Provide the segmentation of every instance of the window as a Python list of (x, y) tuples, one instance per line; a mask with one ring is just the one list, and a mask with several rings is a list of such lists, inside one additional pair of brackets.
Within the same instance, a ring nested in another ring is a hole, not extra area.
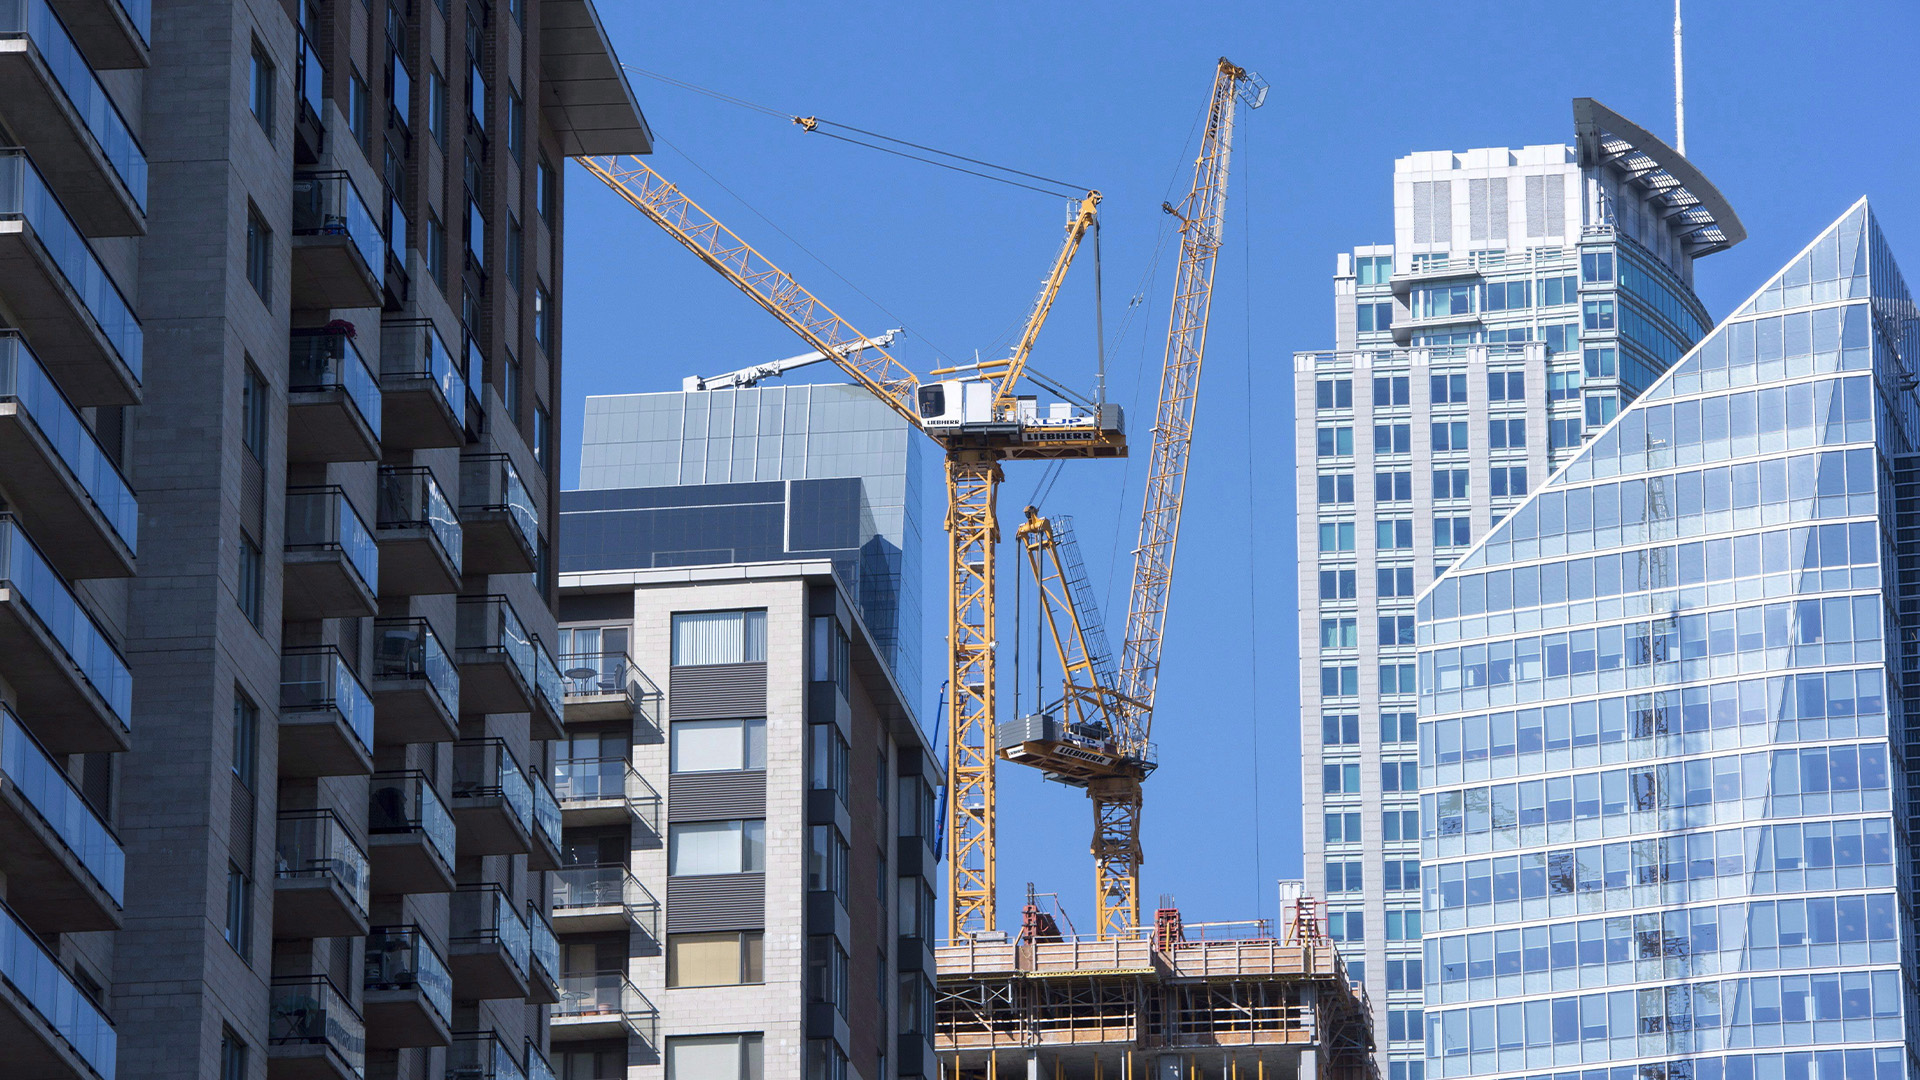
[(1516, 402), (1525, 400), (1525, 379), (1524, 372), (1519, 370), (1488, 372), (1489, 396), (1490, 401), (1512, 401)]
[(506, 140), (509, 154), (516, 163), (523, 163), (525, 115), (524, 103), (517, 90), (510, 85), (508, 94), (506, 124)]
[(755, 984), (764, 982), (764, 951), (762, 930), (718, 933), (681, 933), (667, 935), (667, 986), (686, 987)]
[(1417, 860), (1396, 860), (1388, 859), (1383, 865), (1383, 887), (1388, 890), (1417, 890), (1419, 886), (1419, 864)]
[(534, 436), (531, 448), (535, 464), (544, 470), (547, 466), (549, 453), (548, 446), (551, 437), (550, 426), (550, 417), (548, 411), (544, 406), (536, 404), (534, 410)]
[(1382, 502), (1407, 501), (1412, 499), (1411, 486), (1411, 471), (1376, 471), (1375, 501)]
[(848, 845), (834, 825), (814, 825), (809, 827), (808, 872), (808, 890), (818, 892), (832, 892), (845, 904), (848, 891)]
[(1489, 420), (1489, 444), (1491, 449), (1513, 449), (1526, 447), (1524, 418), (1511, 418)]
[(1459, 285), (1422, 288), (1413, 290), (1411, 308), (1415, 319), (1444, 318), (1468, 315), (1474, 313), (1477, 288), (1472, 285)]
[(1360, 790), (1360, 764), (1329, 764), (1323, 766), (1323, 788), (1326, 793), (1337, 794), (1357, 794)]
[[(1420, 838), (1418, 818), (1420, 813), (1416, 810), (1386, 810), (1382, 817), (1382, 839), (1391, 842), (1417, 842)], [(1417, 937), (1417, 921), (1415, 936)]]
[(429, 274), (443, 291), (447, 288), (446, 253), (446, 229), (436, 212), (430, 209), (428, 213), (425, 257)]
[(806, 1080), (848, 1080), (848, 1059), (833, 1039), (809, 1039), (806, 1044)]
[(1599, 427), (1611, 422), (1618, 412), (1618, 397), (1611, 393), (1587, 395), (1585, 399), (1585, 409), (1586, 423), (1588, 427)]
[(1422, 990), (1421, 973), (1422, 960), (1417, 958), (1403, 958), (1386, 960), (1386, 978), (1388, 990)]
[(1411, 567), (1381, 568), (1377, 570), (1377, 595), (1381, 597), (1411, 597), (1415, 595), (1413, 584), (1413, 571)]
[(247, 279), (263, 302), (271, 304), (272, 276), (272, 231), (255, 208), (249, 206), (246, 243)]
[(1405, 761), (1401, 762), (1382, 762), (1380, 766), (1382, 779), (1382, 790), (1386, 792), (1417, 791), (1417, 774), (1418, 766), (1416, 762)]
[(1322, 379), (1316, 381), (1316, 408), (1350, 408), (1352, 404), (1352, 383), (1350, 379)]
[(1373, 379), (1373, 405), (1377, 407), (1406, 405), (1410, 404), (1410, 378), (1406, 376), (1381, 376)]
[(1358, 256), (1356, 262), (1358, 285), (1381, 285), (1390, 283), (1392, 271), (1392, 256)]
[(848, 956), (832, 935), (815, 935), (808, 938), (807, 947), (807, 996), (809, 1001), (833, 1004), (844, 1016), (848, 1003)]
[(1463, 516), (1444, 516), (1434, 518), (1434, 543), (1435, 547), (1464, 546), (1470, 544), (1470, 518)]
[(506, 418), (510, 425), (517, 426), (520, 418), (521, 378), (520, 365), (509, 349), (503, 362), (502, 403)]
[(536, 175), (536, 204), (540, 217), (552, 228), (555, 223), (558, 195), (558, 177), (543, 151), (539, 156)]
[(1415, 664), (1382, 664), (1379, 668), (1380, 692), (1384, 694), (1414, 694), (1418, 692), (1415, 680)]
[[(687, 1036), (670, 1037), (666, 1041), (665, 1073), (668, 1080), (759, 1080), (762, 1075), (762, 1036), (758, 1033), (743, 1034)], [(620, 1055), (619, 1070), (624, 1073), (626, 1056)]]
[[(468, 87), (469, 91), (468, 99), (470, 123), (477, 132), (483, 133), (487, 125), (487, 84), (478, 59), (470, 55)], [(470, 22), (470, 31), (474, 28)]]
[(234, 694), (232, 768), (234, 777), (250, 791), (254, 790), (257, 777), (258, 731), (259, 709), (237, 686)]
[(250, 108), (261, 129), (271, 142), (274, 132), (276, 69), (264, 46), (256, 38), (252, 44), (249, 93)]
[(1358, 745), (1360, 741), (1359, 732), (1359, 716), (1355, 714), (1327, 714), (1322, 717), (1323, 745)]
[(812, 682), (831, 682), (838, 686), (843, 694), (850, 690), (850, 665), (851, 641), (835, 616), (816, 616), (811, 620), (812, 636), (810, 653)]
[(1391, 330), (1393, 323), (1393, 304), (1389, 302), (1361, 303), (1356, 306), (1356, 330), (1361, 333), (1382, 332)]
[(679, 613), (672, 616), (672, 666), (765, 662), (766, 657), (766, 612), (762, 610)]
[(1488, 282), (1482, 289), (1482, 310), (1490, 312), (1525, 309), (1531, 306), (1531, 280), (1518, 280), (1502, 282)]
[(1319, 504), (1347, 504), (1353, 502), (1354, 496), (1353, 476), (1349, 472), (1339, 474), (1322, 474), (1317, 479)]
[(1438, 499), (1455, 499), (1468, 497), (1469, 487), (1469, 469), (1434, 469), (1433, 474), (1433, 498)]
[(467, 251), (475, 265), (484, 268), (485, 264), (486, 223), (477, 200), (470, 195), (467, 201), (466, 230)]
[(1356, 861), (1327, 861), (1326, 866), (1327, 888), (1328, 892), (1358, 892), (1363, 890), (1363, 863)]
[(257, 627), (261, 626), (262, 616), (263, 561), (261, 550), (250, 537), (242, 533), (239, 538), (239, 553), (236, 595), (237, 604), (250, 621)]
[(1571, 400), (1578, 397), (1582, 381), (1580, 369), (1550, 372), (1548, 377), (1549, 401)]
[(1410, 452), (1410, 425), (1406, 423), (1397, 424), (1377, 424), (1374, 428), (1374, 452), (1377, 454)]
[(1525, 495), (1528, 489), (1527, 470), (1523, 465), (1512, 467), (1494, 467), (1489, 472), (1490, 494), (1495, 497), (1515, 497)]
[(1357, 665), (1328, 665), (1321, 668), (1322, 683), (1321, 694), (1328, 697), (1341, 696), (1352, 696), (1358, 694)]
[(1582, 280), (1589, 282), (1604, 282), (1614, 280), (1614, 257), (1612, 251), (1584, 252), (1581, 257), (1582, 263)]
[(369, 86), (364, 77), (355, 69), (350, 73), (347, 118), (350, 131), (365, 153), (370, 153), (371, 141), (371, 100)]
[(1582, 423), (1579, 418), (1549, 420), (1550, 446), (1555, 449), (1569, 448), (1579, 445), (1582, 440)]
[(1350, 552), (1355, 550), (1355, 522), (1331, 522), (1319, 524), (1319, 551), (1324, 552)]
[(1540, 281), (1540, 298), (1542, 306), (1553, 306), (1576, 303), (1578, 296), (1578, 280), (1572, 275), (1545, 278)]
[(387, 99), (389, 103), (391, 120), (404, 130), (411, 127), (412, 78), (401, 56), (405, 52), (404, 25), (397, 9), (389, 7), (389, 28), (388, 35), (390, 48), (387, 67)]
[(670, 725), (670, 771), (675, 774), (722, 771), (757, 770), (766, 768), (765, 719), (724, 719), (720, 720), (675, 720)]
[(809, 724), (808, 735), (809, 788), (834, 791), (845, 805), (850, 790), (849, 753), (848, 745), (836, 725), (829, 723)]
[(434, 65), (429, 72), (427, 86), (427, 105), (428, 109), (427, 124), (429, 134), (444, 152), (448, 143), (448, 106), (449, 102), (447, 81), (438, 66)]
[(536, 284), (534, 300), (533, 327), (535, 341), (543, 351), (551, 352), (551, 300), (545, 286)]
[(522, 228), (516, 215), (509, 211), (505, 247), (504, 260), (505, 277), (517, 292), (521, 288), (522, 278), (522, 266), (524, 259), (524, 241)]
[(677, 823), (669, 826), (669, 875), (682, 876), (759, 872), (764, 870), (764, 819), (737, 819), (720, 821)]
[(1322, 457), (1345, 456), (1353, 454), (1351, 425), (1317, 428), (1317, 456)]
[(1583, 325), (1586, 330), (1611, 330), (1615, 328), (1615, 306), (1612, 300), (1602, 300), (1600, 301), (1588, 301), (1583, 306)]
[(1358, 811), (1344, 813), (1328, 813), (1324, 815), (1324, 833), (1326, 843), (1344, 843), (1359, 842), (1363, 840), (1361, 821), (1362, 816)]
[(268, 385), (249, 359), (244, 365), (242, 397), (243, 443), (257, 462), (265, 463), (268, 418), (269, 414)]
[(220, 1080), (247, 1080), (247, 1047), (231, 1029), (223, 1029), (220, 1054)]
[(227, 888), (224, 936), (226, 941), (243, 960), (250, 959), (250, 946), (252, 911), (251, 883), (245, 871), (230, 862)]
[(1417, 714), (1413, 712), (1382, 712), (1381, 717), (1381, 739), (1382, 743), (1406, 742), (1411, 743), (1417, 741)]
[(1584, 364), (1586, 377), (1596, 379), (1616, 377), (1616, 350), (1611, 347), (1591, 347), (1584, 350)]
[(1354, 648), (1358, 646), (1356, 617), (1321, 619), (1321, 645), (1322, 649)]
[(1350, 570), (1324, 570), (1320, 572), (1320, 599), (1352, 599), (1356, 597), (1356, 571)]
[(1403, 645), (1412, 645), (1416, 644), (1415, 629), (1415, 617), (1411, 615), (1397, 615), (1378, 617), (1378, 644), (1382, 648)]
[(1431, 427), (1432, 450), (1436, 452), (1463, 451), (1469, 448), (1467, 433), (1468, 424), (1464, 420), (1455, 422), (1434, 422)]
[(1413, 531), (1411, 519), (1388, 519), (1376, 521), (1376, 546), (1381, 550), (1402, 549), (1409, 549), (1413, 547)]
[(1430, 377), (1430, 395), (1433, 404), (1465, 404), (1467, 400), (1467, 378), (1465, 374), (1437, 374)]

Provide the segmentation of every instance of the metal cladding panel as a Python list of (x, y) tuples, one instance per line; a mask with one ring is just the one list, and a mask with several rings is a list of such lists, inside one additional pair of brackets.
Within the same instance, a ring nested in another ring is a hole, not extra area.
[(766, 716), (767, 675), (765, 662), (672, 667), (669, 682), (668, 707), (670, 720), (733, 718)]
[(760, 818), (765, 816), (766, 774), (763, 770), (677, 774), (669, 779), (668, 816), (671, 822)]
[(667, 924), (670, 933), (693, 932), (714, 932), (761, 929), (765, 926), (765, 885), (763, 873), (669, 877), (667, 884)]

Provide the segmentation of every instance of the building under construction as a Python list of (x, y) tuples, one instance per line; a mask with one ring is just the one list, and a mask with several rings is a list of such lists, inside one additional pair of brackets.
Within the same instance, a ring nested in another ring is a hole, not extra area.
[(1178, 909), (1163, 906), (1151, 934), (1103, 941), (1065, 933), (1030, 897), (1016, 941), (977, 936), (937, 948), (936, 1053), (941, 1080), (1203, 1080), (1375, 1080), (1369, 1010), (1362, 988), (1349, 982), (1336, 947), (1322, 935), (1311, 899), (1296, 901), (1280, 937), (1265, 922), (1183, 925)]

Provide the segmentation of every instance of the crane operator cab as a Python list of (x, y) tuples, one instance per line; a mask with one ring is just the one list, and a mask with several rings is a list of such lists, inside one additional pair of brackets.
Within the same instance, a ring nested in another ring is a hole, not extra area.
[(1051, 402), (1042, 407), (1035, 396), (1025, 395), (1014, 397), (1015, 407), (1010, 415), (995, 416), (996, 378), (967, 378), (925, 383), (918, 388), (917, 408), (924, 427), (933, 435), (955, 432), (1014, 435), (1022, 442), (1043, 442), (1082, 438), (1091, 433), (1120, 434), (1124, 432), (1123, 411), (1119, 405), (1108, 403), (1086, 408), (1071, 402)]

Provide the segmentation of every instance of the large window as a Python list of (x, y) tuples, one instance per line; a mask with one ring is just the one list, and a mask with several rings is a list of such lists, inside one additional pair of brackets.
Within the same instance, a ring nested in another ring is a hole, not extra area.
[(758, 1033), (688, 1036), (670, 1037), (666, 1043), (666, 1080), (759, 1080), (762, 1076), (762, 1036)]
[(724, 720), (674, 721), (671, 725), (671, 772), (686, 773), (764, 769), (766, 765), (765, 719), (728, 719)]
[(720, 821), (677, 823), (669, 827), (669, 875), (685, 876), (757, 872), (764, 871), (764, 845), (765, 823), (763, 819), (738, 819)]
[(272, 140), (274, 130), (276, 69), (264, 46), (256, 39), (252, 44), (249, 95), (250, 108), (263, 132)]
[(762, 610), (747, 611), (697, 612), (675, 614), (672, 619), (672, 665), (677, 666), (764, 662), (766, 658), (766, 612)]
[(846, 1015), (848, 1010), (848, 956), (832, 935), (815, 935), (808, 938), (808, 962), (807, 983), (808, 1001), (833, 1004), (841, 1015)]
[(674, 988), (687, 987), (754, 984), (763, 982), (763, 931), (669, 934), (667, 941), (667, 985)]
[(850, 690), (850, 639), (833, 616), (815, 616), (812, 621), (813, 632), (811, 666), (811, 679), (816, 682), (834, 681), (844, 695)]
[(849, 847), (835, 825), (810, 825), (808, 861), (808, 890), (817, 892), (830, 891), (836, 894), (844, 904), (847, 900)]
[(808, 725), (809, 777), (809, 786), (814, 789), (835, 791), (843, 804), (847, 803), (849, 788), (849, 747), (837, 726), (831, 723)]

